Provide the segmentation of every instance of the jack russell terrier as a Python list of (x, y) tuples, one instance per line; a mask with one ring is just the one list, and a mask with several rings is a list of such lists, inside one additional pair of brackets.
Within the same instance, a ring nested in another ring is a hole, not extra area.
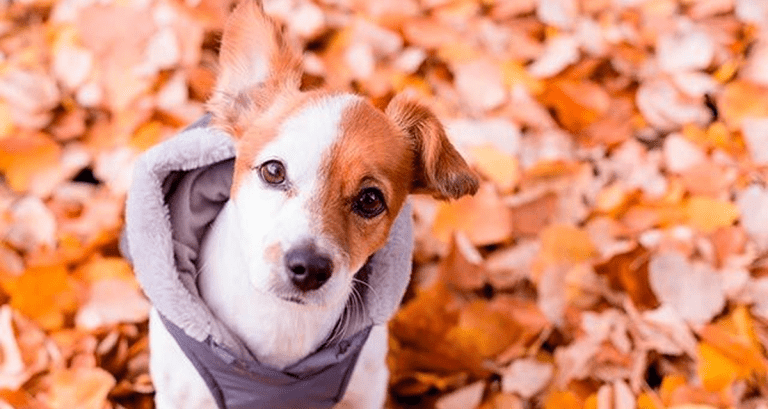
[(158, 408), (317, 408), (334, 407), (381, 408), (385, 404), (387, 387), (387, 321), (400, 302), (410, 274), (411, 241), (408, 193), (426, 193), (443, 200), (476, 193), (479, 181), (448, 140), (436, 116), (426, 107), (406, 97), (396, 96), (383, 112), (358, 95), (324, 90), (300, 91), (301, 56), (288, 44), (276, 22), (264, 14), (260, 2), (244, 0), (232, 11), (222, 37), (219, 75), (205, 120), (145, 153), (137, 163), (126, 207), (125, 254), (132, 260), (140, 283), (154, 305), (150, 318), (150, 365)]

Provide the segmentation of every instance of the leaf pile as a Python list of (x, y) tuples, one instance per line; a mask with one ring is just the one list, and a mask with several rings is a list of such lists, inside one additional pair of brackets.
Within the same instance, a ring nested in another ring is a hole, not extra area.
[[(265, 6), (304, 52), (304, 88), (323, 86), (362, 93), (382, 108), (398, 92), (412, 92), (429, 103), (446, 126), (449, 136), (484, 180), (477, 195), (449, 203), (415, 197), (416, 245), (413, 281), (403, 306), (391, 324), (389, 365), (391, 370), (390, 407), (483, 408), (768, 408), (768, 21), (768, 2), (752, 0), (403, 0), (388, 2), (353, 0), (265, 0)], [(118, 248), (123, 202), (137, 155), (199, 117), (214, 80), (221, 26), (232, 2), (211, 0), (82, 1), (76, 0), (0, 1), (0, 408), (150, 408), (153, 389), (147, 371), (147, 304)]]

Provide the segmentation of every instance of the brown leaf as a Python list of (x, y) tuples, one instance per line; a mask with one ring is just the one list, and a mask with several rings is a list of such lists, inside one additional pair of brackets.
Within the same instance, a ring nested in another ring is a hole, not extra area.
[(648, 309), (658, 307), (658, 302), (654, 294), (651, 289), (648, 276), (648, 263), (649, 253), (639, 246), (630, 252), (617, 255), (606, 261), (600, 264), (595, 266), (595, 271), (601, 275), (607, 276), (610, 286), (614, 289), (626, 292), (634, 304), (642, 309)]

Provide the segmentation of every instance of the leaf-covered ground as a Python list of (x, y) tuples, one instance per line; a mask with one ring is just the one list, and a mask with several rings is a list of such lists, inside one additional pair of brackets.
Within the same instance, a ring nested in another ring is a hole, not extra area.
[[(390, 407), (482, 408), (768, 408), (768, 31), (768, 2), (761, 0), (265, 0), (267, 11), (285, 24), (291, 37), (305, 52), (304, 86), (355, 90), (383, 107), (397, 91), (417, 93), (437, 111), (452, 139), (484, 180), (478, 195), (447, 204), (422, 197), (414, 198), (417, 235), (413, 282), (403, 306), (392, 323), (389, 362), (391, 370)], [(0, 408), (150, 408), (153, 388), (147, 372), (147, 304), (118, 248), (124, 198), (134, 160), (141, 152), (199, 117), (213, 81), (219, 35), (230, 1), (209, 0), (0, 0)]]

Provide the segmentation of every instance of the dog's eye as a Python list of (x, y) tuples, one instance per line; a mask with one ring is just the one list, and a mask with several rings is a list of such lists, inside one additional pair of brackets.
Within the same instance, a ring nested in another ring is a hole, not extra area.
[(276, 160), (271, 160), (262, 164), (259, 169), (260, 175), (261, 177), (266, 183), (274, 185), (279, 185), (285, 181), (286, 174), (284, 165), (280, 162)]
[(367, 188), (360, 192), (353, 205), (353, 211), (364, 218), (372, 218), (382, 213), (386, 208), (386, 206), (381, 191), (375, 188)]

